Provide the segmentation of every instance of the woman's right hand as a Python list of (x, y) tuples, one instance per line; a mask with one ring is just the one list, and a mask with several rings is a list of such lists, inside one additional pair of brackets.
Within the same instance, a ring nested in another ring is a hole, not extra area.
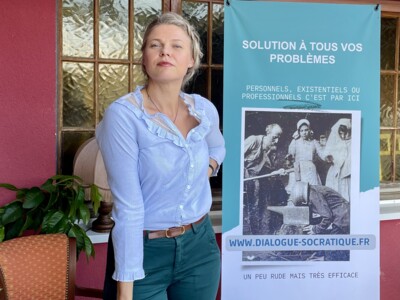
[(123, 282), (119, 281), (118, 283), (117, 281), (117, 300), (132, 300), (133, 298), (133, 282)]

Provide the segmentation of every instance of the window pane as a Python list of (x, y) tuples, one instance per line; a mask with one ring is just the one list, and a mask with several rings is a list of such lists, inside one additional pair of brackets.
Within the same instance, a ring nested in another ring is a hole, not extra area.
[(380, 97), (381, 101), (380, 106), (380, 120), (381, 126), (391, 127), (394, 126), (393, 117), (394, 94), (394, 84), (395, 76), (391, 75), (381, 75), (381, 89), (380, 93), (381, 93)]
[(207, 35), (208, 21), (208, 3), (199, 3), (186, 1), (182, 1), (182, 16), (190, 22), (198, 32), (199, 34), (202, 46), (202, 50), (204, 54), (202, 61), (205, 64), (208, 60), (208, 39)]
[(138, 61), (141, 57), (141, 47), (143, 40), (143, 35), (146, 27), (149, 22), (156, 16), (161, 14), (162, 10), (162, 0), (134, 0), (134, 39), (133, 60)]
[(134, 65), (132, 69), (133, 75), (133, 82), (134, 84), (133, 89), (135, 89), (136, 85), (144, 85), (147, 79), (142, 71), (141, 65)]
[(79, 127), (94, 128), (93, 91), (93, 64), (87, 63), (75, 63), (63, 62), (63, 127)]
[(112, 64), (99, 64), (99, 87), (98, 91), (99, 107), (99, 119), (101, 120), (103, 116), (105, 110), (109, 105), (112, 102), (123, 95), (128, 93), (129, 80), (128, 71), (129, 73), (128, 66), (124, 65)]
[(381, 25), (381, 70), (395, 70), (395, 57), (396, 35), (396, 19), (382, 18)]
[(94, 136), (94, 132), (62, 132), (62, 138), (61, 145), (62, 143), (61, 162), (61, 174), (73, 174), (73, 162), (75, 154), (80, 146), (88, 139)]
[(212, 27), (213, 25), (212, 36), (212, 64), (223, 64), (224, 41), (224, 6), (215, 4), (213, 6), (213, 20)]
[[(393, 123), (398, 124), (395, 126), (400, 127), (400, 116), (399, 118), (400, 110), (400, 90), (398, 87), (397, 89), (397, 105), (396, 110), (397, 112), (395, 116), (394, 114), (395, 120), (393, 120)], [(400, 75), (398, 78), (398, 86), (399, 88), (400, 86)], [(393, 106), (393, 112), (395, 108)]]
[(86, 57), (93, 57), (93, 0), (63, 0), (63, 6), (62, 10), (63, 18), (63, 56)]
[(217, 109), (220, 117), (220, 126), (222, 126), (223, 120), (223, 113), (222, 115), (223, 109), (223, 71), (221, 70), (212, 70), (211, 79), (211, 91), (212, 89), (211, 98), (212, 102), (213, 102)]
[(207, 93), (207, 74), (205, 70), (206, 69), (199, 69), (197, 74), (195, 75), (186, 88), (185, 91), (189, 93), (194, 93), (204, 96), (202, 97), (206, 97)]
[(392, 146), (393, 136), (391, 132), (392, 131), (382, 130), (380, 136), (380, 181), (383, 182), (388, 182), (392, 180)]
[(128, 59), (128, 46), (129, 36), (128, 25), (129, 27), (128, 18), (128, 0), (121, 0), (117, 1), (109, 0), (101, 0), (100, 3), (99, 28), (99, 54), (101, 58)]
[(396, 141), (395, 146), (395, 159), (396, 163), (395, 168), (395, 181), (397, 181), (397, 183), (400, 179), (400, 134), (399, 136), (400, 132), (398, 129), (396, 132), (396, 136), (392, 139)]
[[(222, 112), (223, 106), (223, 71), (221, 70), (212, 70), (211, 77), (211, 99), (213, 103), (216, 107), (218, 111), (220, 119), (220, 128), (222, 128), (223, 120), (223, 116)], [(215, 189), (215, 188), (220, 189), (222, 188), (222, 167), (221, 165), (221, 170), (216, 177), (211, 177), (210, 179), (210, 183), (212, 188)]]

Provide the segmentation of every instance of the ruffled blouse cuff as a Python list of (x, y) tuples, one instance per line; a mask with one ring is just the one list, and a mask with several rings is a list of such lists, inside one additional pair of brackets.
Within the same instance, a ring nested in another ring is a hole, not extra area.
[(144, 270), (142, 269), (132, 272), (120, 272), (114, 271), (112, 278), (117, 281), (126, 282), (134, 282), (132, 281), (143, 279), (145, 276)]

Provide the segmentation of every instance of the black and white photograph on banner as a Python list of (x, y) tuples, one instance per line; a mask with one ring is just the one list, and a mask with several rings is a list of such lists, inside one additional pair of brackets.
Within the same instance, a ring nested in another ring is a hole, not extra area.
[[(352, 148), (356, 142), (359, 150), (360, 133), (352, 130), (353, 117), (352, 112), (322, 111), (286, 109), (242, 108), (242, 179), (241, 216), (243, 235), (337, 235), (350, 234), (351, 206), (352, 196), (358, 192), (351, 189), (352, 174), (358, 170), (359, 159), (354, 162), (354, 152)], [(314, 251), (289, 250), (291, 251), (243, 251), (241, 260), (245, 263), (259, 262), (294, 261), (350, 261), (350, 250)], [(360, 124), (356, 126), (359, 132)]]

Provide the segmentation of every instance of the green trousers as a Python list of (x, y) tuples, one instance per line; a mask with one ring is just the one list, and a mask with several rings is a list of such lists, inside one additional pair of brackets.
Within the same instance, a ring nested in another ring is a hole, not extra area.
[[(134, 281), (133, 298), (135, 300), (215, 300), (218, 289), (220, 277), (220, 251), (215, 239), (215, 234), (208, 216), (199, 224), (194, 224), (191, 230), (189, 230), (183, 235), (173, 238), (167, 238), (149, 239), (144, 236), (144, 261), (145, 279)], [(105, 285), (104, 290), (104, 299), (115, 299), (115, 288), (109, 288), (116, 283), (110, 282), (112, 273), (114, 268), (108, 264), (113, 263), (113, 253), (110, 259), (110, 251), (108, 251), (107, 268)]]

